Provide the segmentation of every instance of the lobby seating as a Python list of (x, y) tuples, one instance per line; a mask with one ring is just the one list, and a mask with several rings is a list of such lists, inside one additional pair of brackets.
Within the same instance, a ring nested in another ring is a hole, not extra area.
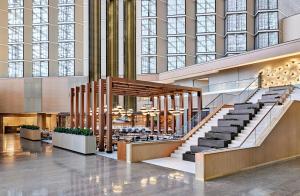
[(269, 88), (269, 90), (262, 95), (261, 99), (259, 99), (258, 103), (238, 103), (234, 104), (234, 109), (230, 110), (228, 114), (224, 115), (223, 118), (218, 120), (218, 125), (211, 128), (211, 130), (206, 133), (204, 137), (198, 137), (198, 144), (195, 146), (191, 146), (189, 151), (183, 154), (183, 160), (190, 161), (195, 161), (195, 153), (223, 148), (227, 148), (228, 146), (257, 114), (265, 105), (274, 104), (283, 104), (287, 96), (292, 92), (292, 88), (289, 86), (285, 86), (283, 87), (275, 87)]

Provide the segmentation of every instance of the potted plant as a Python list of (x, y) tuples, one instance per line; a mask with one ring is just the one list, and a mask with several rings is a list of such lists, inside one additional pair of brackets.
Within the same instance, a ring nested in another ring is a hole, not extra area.
[(59, 147), (62, 148), (76, 152), (83, 154), (94, 154), (96, 151), (96, 138), (93, 134), (93, 133), (90, 129), (72, 128), (63, 128), (59, 127), (54, 130), (54, 132), (52, 138), (52, 142), (53, 146)]
[(41, 134), (40, 127), (39, 127), (35, 125), (21, 125), (20, 128), (20, 137), (30, 140), (35, 141), (40, 141), (41, 139)]

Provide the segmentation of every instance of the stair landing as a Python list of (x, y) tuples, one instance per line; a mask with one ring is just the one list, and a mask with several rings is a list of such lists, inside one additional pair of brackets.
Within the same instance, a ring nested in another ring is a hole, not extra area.
[(146, 160), (142, 162), (150, 164), (167, 168), (174, 169), (180, 171), (186, 172), (188, 173), (195, 174), (195, 163), (193, 162), (185, 161), (181, 159), (177, 158), (170, 157), (166, 157), (164, 158), (160, 158), (158, 159)]

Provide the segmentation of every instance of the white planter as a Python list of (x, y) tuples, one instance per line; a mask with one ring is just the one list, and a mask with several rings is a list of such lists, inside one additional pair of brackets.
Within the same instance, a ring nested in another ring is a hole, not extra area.
[(41, 139), (41, 131), (39, 130), (34, 130), (22, 128), (20, 130), (20, 137), (34, 141), (40, 141)]
[(54, 146), (62, 148), (80, 153), (85, 154), (92, 154), (96, 153), (96, 137), (94, 136), (88, 136), (76, 135), (72, 134), (60, 133), (54, 132), (52, 136), (52, 142), (53, 146)]

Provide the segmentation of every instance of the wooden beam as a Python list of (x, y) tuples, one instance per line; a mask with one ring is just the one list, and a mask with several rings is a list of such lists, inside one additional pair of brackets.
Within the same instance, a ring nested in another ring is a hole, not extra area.
[(86, 86), (85, 90), (86, 92), (86, 128), (89, 128), (87, 129), (91, 128), (90, 110), (91, 108), (91, 98), (90, 87), (91, 87), (90, 83), (87, 83)]
[[(154, 130), (154, 116), (150, 116), (150, 128), (153, 134)], [(151, 107), (154, 107), (154, 97), (150, 97)]]
[(106, 84), (106, 94), (107, 100), (106, 98), (107, 106), (107, 110), (106, 114), (107, 122), (106, 120), (107, 125), (106, 136), (106, 151), (107, 153), (111, 153), (113, 152), (112, 143), (112, 113), (113, 101), (112, 84), (112, 79), (111, 77), (107, 77)]
[(168, 131), (168, 95), (165, 95), (164, 98), (164, 130), (166, 134)]
[[(184, 124), (184, 114), (180, 114), (179, 117), (179, 127), (181, 130), (182, 131), (182, 135), (184, 135), (184, 126), (183, 128)], [(184, 108), (184, 94), (180, 94), (179, 99), (179, 106), (180, 108)]]
[(104, 86), (104, 80), (102, 79), (100, 79), (98, 83), (99, 89), (99, 95), (98, 93), (99, 99), (99, 147), (99, 151), (103, 151), (105, 150), (104, 143), (105, 127), (105, 121), (104, 104), (104, 93), (105, 95)]
[(192, 125), (191, 121), (192, 119), (192, 113), (193, 105), (192, 98), (193, 100), (192, 95), (192, 93), (188, 93), (188, 113), (187, 117), (188, 131), (189, 131), (193, 128), (191, 127)]
[(197, 108), (198, 118), (198, 122), (202, 121), (201, 120), (201, 117), (202, 113), (201, 115), (202, 107), (202, 95), (201, 91), (198, 91), (197, 94)]
[(80, 88), (80, 128), (84, 128), (84, 119), (85, 115), (83, 114), (85, 114), (84, 107), (85, 98), (84, 93), (85, 95), (84, 91), (85, 93), (85, 85), (81, 85)]
[(75, 89), (73, 88), (71, 88), (70, 95), (70, 127), (73, 128), (74, 128), (74, 93)]
[(159, 95), (157, 98), (157, 108), (159, 112), (158, 116), (157, 117), (157, 129), (160, 134), (161, 131), (161, 125), (160, 118), (161, 114), (160, 116), (161, 108), (161, 99)]
[(94, 135), (98, 134), (97, 133), (97, 96), (96, 89), (97, 81), (93, 81), (92, 84), (92, 130)]
[[(176, 132), (176, 118), (173, 114), (172, 116), (172, 125), (171, 126), (173, 134), (174, 133)], [(173, 110), (176, 110), (175, 99), (175, 95), (171, 95), (171, 105), (173, 106), (171, 106)]]
[(79, 126), (79, 97), (80, 87), (76, 87), (75, 90), (75, 127), (78, 128)]

